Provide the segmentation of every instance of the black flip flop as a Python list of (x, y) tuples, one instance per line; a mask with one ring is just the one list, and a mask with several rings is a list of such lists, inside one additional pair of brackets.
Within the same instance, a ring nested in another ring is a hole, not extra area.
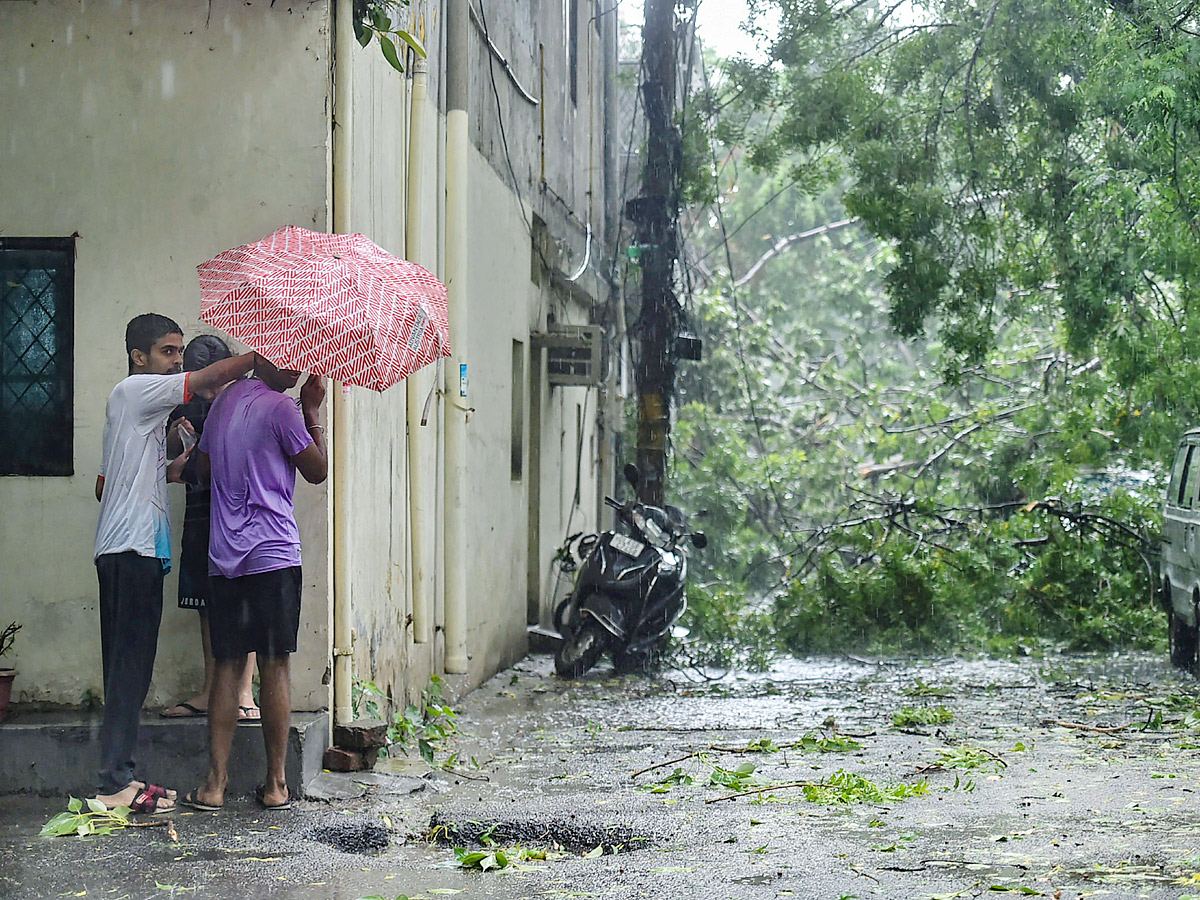
[(287, 810), (292, 808), (292, 798), (289, 790), (287, 799), (281, 803), (277, 804), (267, 804), (265, 801), (265, 784), (260, 784), (255, 789), (255, 798), (261, 807), (266, 810), (275, 811), (280, 811)]
[(159, 712), (160, 717), (169, 719), (180, 718), (203, 717), (207, 715), (207, 710), (200, 709), (188, 702), (184, 701), (176, 704), (168, 709), (179, 708), (189, 711), (182, 714), (169, 714), (166, 709)]
[(199, 811), (210, 812), (220, 811), (224, 805), (218, 805), (206, 804), (198, 800), (195, 795), (197, 791), (193, 790), (187, 793), (179, 802), (186, 806)]

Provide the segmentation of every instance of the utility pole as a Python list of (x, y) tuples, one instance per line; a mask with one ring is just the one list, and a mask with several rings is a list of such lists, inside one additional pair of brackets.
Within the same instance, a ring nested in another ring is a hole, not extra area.
[(640, 196), (628, 204), (627, 214), (635, 223), (636, 242), (640, 247), (642, 307), (639, 331), (641, 357), (636, 372), (638, 395), (637, 465), (641, 476), (637, 493), (643, 503), (663, 505), (666, 485), (666, 453), (676, 369), (675, 340), (678, 330), (678, 306), (673, 282), (677, 256), (676, 223), (679, 206), (679, 171), (682, 141), (674, 120), (677, 63), (674, 0), (644, 0), (642, 96), (649, 134)]

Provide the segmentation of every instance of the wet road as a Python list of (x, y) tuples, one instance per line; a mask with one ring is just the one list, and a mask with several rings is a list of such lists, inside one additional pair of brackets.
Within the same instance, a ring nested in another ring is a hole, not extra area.
[[(815, 659), (782, 661), (769, 674), (704, 681), (675, 674), (658, 679), (614, 678), (606, 668), (575, 684), (553, 678), (548, 659), (533, 656), (461, 701), (453, 769), (432, 771), (420, 761), (400, 760), (359, 799), (301, 802), (290, 812), (264, 814), (249, 800), (233, 800), (222, 813), (172, 815), (178, 842), (162, 827), (127, 829), (105, 837), (42, 839), (36, 832), (63, 801), (0, 796), (0, 897), (207, 898), (587, 897), (624, 898), (939, 898), (992, 896), (1200, 898), (1200, 710), (1194, 678), (1176, 675), (1158, 654), (1008, 661)], [(480, 850), (480, 837), (520, 861), (503, 872), (459, 869), (453, 847)]]

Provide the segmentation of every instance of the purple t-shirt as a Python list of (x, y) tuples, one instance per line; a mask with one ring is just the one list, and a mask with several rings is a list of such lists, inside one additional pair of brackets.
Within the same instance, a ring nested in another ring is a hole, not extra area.
[(294, 398), (273, 390), (257, 379), (236, 382), (219, 395), (211, 407), (199, 446), (210, 456), (212, 491), (209, 572), (231, 578), (301, 565), (301, 549), (293, 502), (296, 470), (291, 458), (313, 443)]

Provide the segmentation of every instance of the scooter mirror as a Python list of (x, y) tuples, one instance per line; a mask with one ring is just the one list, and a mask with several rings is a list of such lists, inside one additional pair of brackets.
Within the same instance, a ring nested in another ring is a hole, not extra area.
[(691, 541), (694, 547), (701, 549), (705, 548), (708, 543), (707, 539), (704, 533), (700, 532), (694, 532), (691, 536)]
[(639, 483), (640, 477), (639, 471), (635, 465), (631, 463), (627, 463), (623, 469), (623, 473), (626, 479), (632, 486), (636, 487)]

